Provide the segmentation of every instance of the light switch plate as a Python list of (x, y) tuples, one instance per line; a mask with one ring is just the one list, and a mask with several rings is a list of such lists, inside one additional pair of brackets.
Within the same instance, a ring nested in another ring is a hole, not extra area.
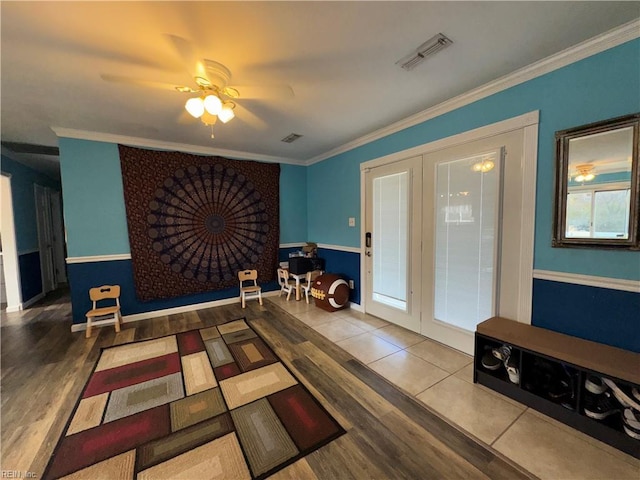
[(349, 227), (355, 227), (355, 217), (349, 217), (348, 221)]

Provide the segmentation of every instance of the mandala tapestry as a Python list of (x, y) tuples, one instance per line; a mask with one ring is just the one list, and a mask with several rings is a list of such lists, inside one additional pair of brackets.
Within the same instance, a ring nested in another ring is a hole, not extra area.
[(259, 270), (259, 283), (274, 280), (278, 259), (279, 237), (279, 183), (280, 165), (274, 164), (201, 156), (178, 152), (153, 151), (119, 145), (128, 231), (137, 297), (142, 301), (175, 297), (238, 286), (237, 271), (250, 268)]

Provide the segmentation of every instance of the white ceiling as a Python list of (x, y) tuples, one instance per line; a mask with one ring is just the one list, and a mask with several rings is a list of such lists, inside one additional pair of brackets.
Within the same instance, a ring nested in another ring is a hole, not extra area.
[[(53, 146), (58, 142), (52, 127), (128, 136), (192, 146), (235, 151), (240, 158), (275, 157), (302, 163), (358, 138), (639, 17), (639, 2), (281, 2), (1, 2), (1, 141)], [(185, 122), (184, 103), (188, 96), (174, 91), (104, 81), (99, 75), (118, 75), (179, 85), (193, 85), (189, 70), (165, 35), (172, 34), (189, 40), (201, 57), (221, 62), (232, 71), (231, 85), (290, 85), (296, 94), (292, 99), (239, 100), (236, 120), (214, 126), (215, 140), (210, 138), (210, 130), (198, 121)], [(455, 43), (407, 73), (394, 63), (440, 31)], [(279, 141), (292, 132), (304, 135), (292, 145)]]

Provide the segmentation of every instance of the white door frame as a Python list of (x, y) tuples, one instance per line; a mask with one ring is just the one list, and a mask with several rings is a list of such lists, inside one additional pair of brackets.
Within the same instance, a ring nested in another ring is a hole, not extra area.
[[(521, 240), (521, 247), (519, 261), (518, 308), (515, 320), (522, 323), (531, 324), (533, 275), (534, 236), (535, 230), (535, 206), (537, 163), (539, 111), (536, 110), (516, 117), (458, 134), (362, 163), (360, 167), (361, 207), (361, 219), (365, 219), (365, 169), (392, 163), (411, 157), (425, 154), (477, 140), (521, 129), (523, 130), (523, 154), (521, 166), (522, 176), (521, 192), (522, 212), (520, 228)], [(361, 302), (366, 296), (366, 277), (364, 253), (365, 237), (365, 224), (361, 220)]]
[(0, 188), (1, 220), (3, 265), (5, 278), (7, 301), (7, 312), (15, 312), (23, 309), (21, 288), (19, 283), (21, 283), (16, 240), (12, 194), (11, 175), (2, 173), (0, 180), (2, 183), (2, 188)]

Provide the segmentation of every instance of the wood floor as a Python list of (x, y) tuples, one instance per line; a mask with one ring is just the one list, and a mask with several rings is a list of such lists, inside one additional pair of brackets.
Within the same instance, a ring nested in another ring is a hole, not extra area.
[(84, 332), (72, 333), (68, 298), (64, 294), (47, 298), (22, 314), (3, 314), (1, 342), (1, 439), (2, 469), (41, 474), (66, 423), (100, 352), (100, 348), (223, 323), (231, 319), (246, 317), (277, 354), (348, 432), (343, 436), (273, 476), (278, 479), (379, 479), (474, 478), (513, 479), (534, 477), (506, 460), (489, 447), (478, 443), (430, 411), (321, 335), (267, 300), (262, 308), (256, 301), (249, 302), (244, 310), (235, 304), (125, 324), (117, 335), (111, 327), (97, 328), (91, 339), (84, 339)]

